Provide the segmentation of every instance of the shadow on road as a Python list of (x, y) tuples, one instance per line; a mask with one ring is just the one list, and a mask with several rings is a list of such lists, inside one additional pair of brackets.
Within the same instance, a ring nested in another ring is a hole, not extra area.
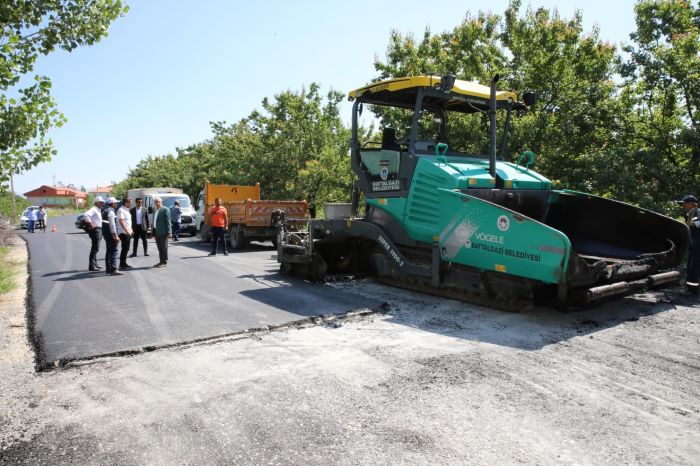
[[(491, 309), (450, 300), (439, 301), (435, 298), (427, 298), (418, 309), (400, 304), (396, 307), (392, 306), (388, 314), (395, 323), (446, 336), (526, 350), (538, 350), (549, 345), (556, 344), (576, 337), (587, 336), (591, 338), (598, 332), (674, 309), (678, 305), (688, 305), (688, 298), (675, 291), (668, 291), (631, 296), (590, 309), (566, 313), (549, 308), (540, 307), (519, 313), (513, 313)], [(415, 301), (421, 301), (420, 294)]]

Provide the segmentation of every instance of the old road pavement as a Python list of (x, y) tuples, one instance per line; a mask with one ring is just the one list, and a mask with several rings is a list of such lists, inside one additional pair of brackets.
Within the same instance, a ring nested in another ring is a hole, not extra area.
[[(272, 247), (255, 244), (248, 250), (209, 257), (209, 247), (197, 238), (186, 237), (169, 245), (169, 263), (166, 268), (153, 269), (158, 257), (155, 243), (149, 239), (149, 257), (144, 257), (139, 246), (139, 256), (128, 260), (134, 268), (119, 276), (108, 276), (103, 272), (88, 272), (89, 237), (74, 226), (74, 216), (64, 216), (49, 219), (49, 227), (45, 233), (23, 234), (28, 242), (30, 258), (31, 296), (30, 309), (34, 318), (34, 338), (40, 368), (98, 356), (144, 350), (200, 340), (268, 326), (282, 325), (323, 314), (344, 313), (355, 309), (376, 307), (380, 302), (353, 293), (280, 275)], [(103, 266), (105, 247), (103, 240), (98, 258)], [(55, 224), (58, 231), (51, 233), (50, 226)]]

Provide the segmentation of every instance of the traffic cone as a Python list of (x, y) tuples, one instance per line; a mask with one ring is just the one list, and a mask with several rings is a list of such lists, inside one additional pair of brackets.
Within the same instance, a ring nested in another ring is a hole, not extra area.
[(52, 232), (56, 232), (56, 228), (55, 223), (53, 226), (52, 224), (51, 231)]

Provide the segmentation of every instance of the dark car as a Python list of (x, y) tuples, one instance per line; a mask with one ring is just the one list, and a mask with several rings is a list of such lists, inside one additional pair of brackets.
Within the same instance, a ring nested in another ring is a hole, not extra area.
[(75, 219), (75, 224), (76, 228), (80, 229), (86, 232), (88, 231), (87, 222), (86, 217), (85, 219), (85, 214), (79, 214)]

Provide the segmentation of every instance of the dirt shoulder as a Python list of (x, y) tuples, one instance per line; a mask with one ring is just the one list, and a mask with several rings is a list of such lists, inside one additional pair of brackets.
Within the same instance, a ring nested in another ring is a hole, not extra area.
[(170, 349), (121, 358), (102, 359), (49, 372), (33, 373), (33, 359), (24, 328), (23, 296), (0, 307), (2, 340), (0, 404), (11, 408), (0, 412), (0, 464), (368, 464), (601, 464), (695, 464), (700, 456), (700, 312), (698, 304), (679, 292), (651, 293), (621, 300), (590, 311), (565, 314), (542, 308), (521, 314), (506, 313), (363, 282), (336, 284), (388, 302), (386, 312), (320, 325), (251, 334), (202, 345)]
[(17, 236), (5, 236), (3, 241), (8, 249), (6, 261), (11, 263), (14, 273), (14, 288), (7, 293), (0, 294), (0, 375), (0, 405), (4, 407), (0, 412), (0, 459), (9, 445), (28, 439), (40, 433), (27, 420), (33, 418), (34, 401), (37, 395), (34, 391), (36, 379), (34, 353), (29, 342), (27, 327), (27, 253), (26, 243)]

